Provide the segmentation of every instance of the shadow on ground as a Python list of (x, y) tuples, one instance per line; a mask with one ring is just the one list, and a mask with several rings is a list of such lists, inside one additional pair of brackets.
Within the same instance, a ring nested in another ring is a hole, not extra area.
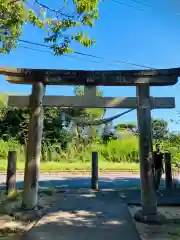
[[(91, 178), (89, 177), (72, 177), (74, 178), (69, 177), (65, 177), (61, 178), (62, 177), (57, 177), (54, 179), (49, 179), (51, 178), (39, 180), (39, 186), (42, 187), (53, 187), (71, 189), (78, 189), (82, 188), (89, 189), (91, 188)], [(138, 178), (127, 178), (121, 177), (112, 179), (108, 178), (100, 177), (99, 180), (99, 188), (102, 189), (113, 189), (132, 188), (140, 188), (140, 179)], [(23, 188), (23, 181), (18, 181), (17, 183), (17, 187), (19, 188)], [(0, 187), (4, 187), (6, 183), (2, 183), (1, 182)], [(164, 181), (162, 181), (162, 186), (164, 183)]]
[[(141, 203), (140, 178), (131, 177), (118, 177), (113, 179), (106, 177), (99, 177), (99, 189), (101, 190), (111, 189), (119, 191), (119, 195), (123, 201), (127, 204), (140, 205)], [(43, 179), (39, 181), (39, 185), (40, 189), (54, 188), (66, 190), (90, 189), (91, 189), (91, 177), (60, 177), (50, 178)], [(161, 195), (157, 194), (158, 205), (167, 206), (180, 206), (180, 189), (166, 190), (164, 187), (165, 183), (162, 178), (161, 185), (160, 194)], [(17, 184), (17, 188), (23, 188), (23, 181), (19, 181)], [(4, 188), (6, 183), (1, 183), (0, 188)]]
[(65, 193), (60, 196), (57, 206), (50, 209), (48, 214), (41, 219), (31, 231), (23, 236), (14, 238), (17, 239), (29, 240), (31, 239), (35, 240), (39, 239), (48, 240), (52, 239), (71, 240), (76, 240), (74, 239), (82, 240), (86, 239), (87, 240), (97, 239), (102, 240), (110, 239), (119, 240), (122, 236), (122, 239), (133, 240), (140, 240), (140, 238), (131, 216), (126, 204), (123, 203), (115, 191), (106, 191), (106, 192), (71, 194), (72, 193), (67, 194)]
[[(100, 178), (99, 185), (100, 189), (104, 189), (104, 191), (96, 192), (90, 192), (91, 184), (91, 179), (87, 177), (74, 177), (72, 178), (50, 179), (40, 181), (40, 188), (44, 188), (47, 189), (53, 187), (60, 189), (59, 199), (55, 207), (49, 208), (48, 214), (41, 219), (30, 232), (23, 236), (17, 236), (12, 238), (19, 240), (41, 239), (45, 240), (56, 239), (66, 240), (85, 239), (87, 240), (92, 239), (112, 239), (116, 240), (121, 238), (126, 240), (140, 240), (140, 239), (131, 216), (127, 207), (127, 204), (140, 204), (140, 180), (137, 178), (116, 178), (112, 179), (106, 178)], [(180, 202), (180, 189), (173, 189), (175, 190), (168, 191), (162, 190), (163, 195), (156, 197), (161, 198), (161, 202), (168, 199), (169, 203)], [(17, 188), (23, 188), (23, 182), (17, 182)], [(5, 183), (1, 183), (0, 187), (4, 187)], [(81, 189), (81, 191), (76, 191), (77, 189)], [(162, 180), (162, 187), (164, 183)], [(66, 192), (67, 188), (69, 191)]]

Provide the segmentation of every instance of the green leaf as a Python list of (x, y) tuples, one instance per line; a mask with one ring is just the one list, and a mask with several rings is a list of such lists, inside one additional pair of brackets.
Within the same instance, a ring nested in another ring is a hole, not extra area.
[[(30, 23), (32, 25), (41, 29), (45, 29), (48, 34), (44, 39), (44, 41), (52, 44), (51, 48), (54, 50), (55, 55), (60, 55), (74, 52), (71, 46), (72, 42), (75, 41), (86, 47), (91, 47), (95, 43), (94, 39), (89, 38), (88, 34), (84, 33), (84, 31), (80, 32), (79, 31), (84, 25), (90, 27), (94, 26), (95, 21), (98, 17), (98, 8), (99, 0), (72, 0), (73, 7), (69, 8), (69, 1), (65, 0), (61, 7), (50, 11), (51, 7), (49, 1), (47, 1), (49, 5), (47, 6), (35, 5), (37, 6), (31, 4), (32, 7), (29, 7), (30, 0), (13, 1), (11, 0), (0, 0), (0, 53), (8, 53), (17, 47), (18, 40), (22, 36), (23, 32), (23, 27), (26, 23)], [(74, 12), (70, 11), (74, 8)], [(74, 31), (68, 31), (72, 29)]]

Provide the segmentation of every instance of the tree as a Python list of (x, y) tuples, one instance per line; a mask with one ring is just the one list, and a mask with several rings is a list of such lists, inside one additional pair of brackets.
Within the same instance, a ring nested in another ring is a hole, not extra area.
[[(158, 141), (165, 140), (168, 136), (169, 133), (168, 128), (168, 122), (162, 119), (152, 119), (152, 140), (157, 142)], [(121, 124), (117, 124), (115, 127), (116, 130), (130, 129), (131, 131), (137, 135), (138, 135), (138, 128), (136, 124), (134, 123), (119, 123)]]
[(98, 5), (100, 0), (64, 0), (62, 4), (56, 9), (52, 8), (49, 0), (48, 5), (42, 3), (41, 0), (35, 0), (33, 4), (31, 0), (0, 0), (0, 53), (8, 53), (17, 46), (17, 43), (23, 33), (23, 26), (26, 24), (30, 24), (37, 27), (47, 31), (47, 35), (44, 40), (45, 42), (50, 43), (50, 47), (56, 55), (61, 54), (72, 52), (71, 43), (75, 41), (81, 44), (86, 47), (92, 46), (94, 44), (95, 40), (89, 38), (87, 33), (80, 30), (83, 26), (87, 27), (92, 27), (98, 17)]
[(7, 141), (11, 139), (15, 139), (19, 141), (21, 144), (25, 144), (27, 139), (28, 113), (28, 109), (23, 109), (13, 108), (7, 107), (4, 116), (0, 121), (0, 136), (3, 140)]
[(152, 122), (152, 138), (153, 140), (158, 142), (159, 141), (165, 140), (167, 138), (169, 130), (168, 132), (168, 122), (162, 119), (153, 119)]

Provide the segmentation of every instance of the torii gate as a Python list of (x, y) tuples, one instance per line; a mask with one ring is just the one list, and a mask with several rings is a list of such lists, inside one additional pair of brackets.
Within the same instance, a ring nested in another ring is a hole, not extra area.
[[(97, 108), (137, 108), (137, 114), (139, 134), (140, 166), (141, 188), (141, 198), (142, 210), (136, 214), (136, 219), (147, 221), (158, 216), (157, 211), (157, 206), (156, 195), (153, 184), (152, 161), (152, 147), (151, 114), (151, 109), (164, 108), (175, 108), (175, 98), (154, 98), (150, 97), (150, 86), (159, 86), (172, 85), (176, 84), (180, 75), (180, 68), (156, 70), (137, 70), (115, 71), (89, 71), (77, 70), (27, 69), (13, 69), (4, 67), (0, 69), (0, 74), (6, 75), (7, 82), (19, 84), (32, 84), (32, 92), (30, 96), (9, 96), (6, 103), (10, 106), (23, 107), (29, 106), (30, 110), (30, 117), (28, 135), (27, 155), (24, 180), (25, 184), (23, 203), (27, 209), (33, 208), (37, 203), (38, 179), (40, 160), (41, 142), (43, 127), (43, 106)], [(105, 97), (100, 97), (96, 96), (96, 86), (136, 86), (136, 97), (123, 97), (119, 98)], [(45, 85), (85, 85), (85, 91), (84, 96), (45, 96)]]

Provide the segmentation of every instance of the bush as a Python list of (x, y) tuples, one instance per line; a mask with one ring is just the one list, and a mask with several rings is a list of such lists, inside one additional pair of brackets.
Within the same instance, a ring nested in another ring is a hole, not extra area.
[(132, 137), (128, 139), (123, 139), (113, 140), (107, 143), (109, 144), (105, 145), (101, 145), (99, 149), (99, 152), (102, 157), (104, 161), (115, 162), (137, 162), (138, 158), (138, 141), (136, 137)]
[(8, 151), (17, 151), (17, 154), (18, 160), (23, 161), (24, 159), (24, 150), (23, 146), (22, 146), (16, 141), (12, 140), (5, 142), (7, 141), (0, 140), (0, 159), (7, 159), (8, 155)]
[[(121, 163), (137, 163), (139, 159), (138, 146), (138, 138), (135, 136), (128, 136), (128, 138), (119, 139), (110, 141), (106, 144), (102, 144), (102, 142), (98, 138), (91, 142), (85, 145), (84, 143), (74, 144), (69, 144), (66, 150), (62, 150), (59, 144), (54, 144), (50, 146), (44, 145), (42, 151), (41, 157), (41, 161), (44, 161), (50, 164), (54, 162), (59, 162), (64, 164), (68, 163), (77, 164), (75, 163), (91, 164), (91, 156), (93, 151), (97, 151), (99, 155), (99, 162), (116, 163), (116, 164)], [(24, 162), (25, 156), (24, 146), (21, 145), (16, 141), (12, 139), (8, 141), (0, 140), (0, 160), (7, 160), (8, 152), (10, 150), (16, 150), (17, 152), (18, 162)], [(172, 156), (172, 160), (173, 164), (180, 163), (180, 145), (175, 142), (163, 141), (161, 144), (161, 148), (163, 152), (171, 152)], [(5, 161), (1, 161), (1, 165), (2, 167)]]

